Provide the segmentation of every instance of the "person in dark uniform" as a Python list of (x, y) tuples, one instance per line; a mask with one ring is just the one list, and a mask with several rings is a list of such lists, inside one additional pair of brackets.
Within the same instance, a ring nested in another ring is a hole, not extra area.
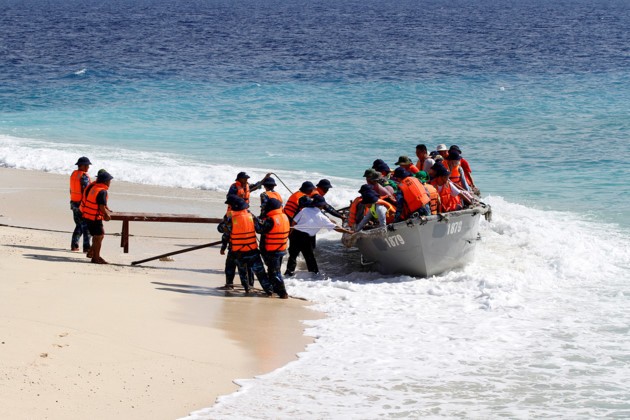
[(71, 251), (75, 252), (79, 252), (79, 240), (83, 235), (83, 253), (89, 253), (91, 246), (91, 236), (87, 228), (87, 225), (82, 216), (80, 208), (84, 190), (91, 182), (88, 172), (91, 161), (84, 156), (79, 158), (75, 165), (77, 165), (77, 169), (70, 175), (70, 207), (72, 211), (75, 225), (71, 240)]

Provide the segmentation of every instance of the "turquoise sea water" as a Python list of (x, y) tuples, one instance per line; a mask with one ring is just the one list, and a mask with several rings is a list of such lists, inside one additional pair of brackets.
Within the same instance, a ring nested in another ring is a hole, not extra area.
[(255, 179), (272, 170), (294, 190), (305, 180), (331, 179), (334, 187), (325, 198), (340, 207), (356, 196), (363, 172), (378, 157), (393, 165), (400, 154), (413, 156), (416, 145), (458, 144), (471, 164), (475, 181), (494, 211), (493, 222), (482, 222), (476, 260), (464, 268), (425, 280), (360, 271), (357, 253), (342, 248), (336, 235), (318, 235), (318, 258), (324, 274), (314, 278), (303, 272), (286, 282), (290, 295), (311, 300), (327, 317), (309, 324), (307, 333), (317, 338), (296, 362), (260, 378), (240, 382), (242, 390), (191, 416), (195, 419), (242, 418), (533, 418), (630, 418), (628, 315), (630, 264), (630, 6), (626, 0), (510, 1), (295, 1), (149, 0), (79, 1), (0, 1), (0, 166), (70, 174), (77, 157), (85, 154), (93, 161), (92, 172), (106, 167), (116, 179), (148, 184), (227, 191), (237, 172), (247, 170)]

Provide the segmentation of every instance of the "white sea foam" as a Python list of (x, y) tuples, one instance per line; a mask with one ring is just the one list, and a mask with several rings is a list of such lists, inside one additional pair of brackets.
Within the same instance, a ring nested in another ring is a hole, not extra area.
[[(325, 197), (332, 205), (340, 207), (347, 206), (352, 199), (358, 195), (357, 191), (362, 181), (326, 176), (320, 173), (303, 171), (290, 171), (267, 168), (255, 168), (202, 161), (176, 154), (140, 151), (102, 146), (98, 146), (98, 154), (93, 146), (77, 144), (51, 142), (0, 135), (0, 166), (49, 172), (69, 175), (76, 168), (74, 164), (79, 156), (88, 156), (93, 164), (91, 172), (95, 173), (99, 168), (106, 168), (117, 180), (152, 185), (220, 191), (227, 191), (239, 171), (247, 170), (253, 181), (261, 179), (268, 172), (277, 173), (276, 177), (283, 181), (291, 191), (296, 191), (304, 180), (310, 180), (316, 183), (320, 179), (326, 177), (335, 185)], [(277, 189), (286, 199), (291, 194), (279, 181)]]
[[(361, 419), (403, 417), (527, 418), (536, 417), (589, 418), (600, 416), (630, 417), (630, 352), (628, 303), (630, 290), (627, 280), (630, 268), (629, 240), (608, 226), (589, 223), (570, 213), (540, 211), (506, 202), (499, 197), (487, 197), (494, 210), (494, 222), (482, 222), (482, 236), (475, 262), (462, 270), (423, 280), (404, 276), (386, 277), (373, 273), (349, 272), (343, 267), (328, 267), (328, 277), (289, 279), (287, 283), (290, 294), (312, 300), (328, 317), (309, 323), (307, 333), (317, 339), (296, 361), (259, 378), (237, 381), (242, 387), (238, 392), (221, 398), (215, 406), (191, 414), (188, 419), (339, 418)], [(318, 245), (320, 256), (337, 246), (333, 241)]]

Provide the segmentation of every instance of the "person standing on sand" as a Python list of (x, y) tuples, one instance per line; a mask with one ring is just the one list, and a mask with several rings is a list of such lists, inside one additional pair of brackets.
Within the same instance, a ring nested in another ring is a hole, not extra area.
[(75, 252), (79, 252), (79, 240), (83, 235), (83, 252), (86, 253), (90, 251), (91, 245), (91, 237), (81, 213), (80, 208), (84, 190), (91, 182), (88, 172), (91, 161), (84, 156), (79, 158), (76, 164), (78, 168), (74, 170), (70, 177), (70, 207), (73, 213), (75, 225), (71, 240), (71, 251)]
[(319, 269), (314, 254), (314, 244), (313, 238), (321, 229), (330, 230), (334, 230), (343, 233), (353, 234), (353, 231), (338, 226), (323, 214), (321, 211), (327, 203), (321, 195), (316, 194), (312, 197), (308, 197), (305, 201), (305, 207), (297, 214), (293, 220), (295, 224), (290, 234), (289, 257), (284, 276), (293, 276), (297, 265), (297, 257), (301, 252), (307, 262), (307, 268), (309, 272), (318, 273)]
[(282, 204), (278, 199), (271, 198), (265, 202), (264, 217), (260, 221), (260, 230), (261, 234), (260, 245), (263, 260), (268, 268), (268, 277), (272, 281), (274, 290), (284, 299), (288, 298), (281, 273), (281, 267), (283, 258), (286, 253), (287, 246), (290, 229), (290, 223), (288, 217), (282, 210)]
[(107, 207), (108, 193), (108, 189), (113, 178), (107, 171), (103, 170), (99, 172), (95, 182), (91, 184), (85, 189), (82, 203), (80, 208), (87, 225), (88, 231), (93, 237), (93, 244), (88, 254), (91, 258), (91, 262), (97, 264), (108, 264), (100, 255), (102, 243), (105, 234), (102, 220), (109, 221), (111, 218), (110, 214), (111, 210)]

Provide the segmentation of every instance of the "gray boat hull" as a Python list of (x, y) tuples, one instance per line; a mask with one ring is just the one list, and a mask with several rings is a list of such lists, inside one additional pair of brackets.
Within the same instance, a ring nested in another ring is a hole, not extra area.
[(413, 276), (426, 277), (439, 274), (464, 265), (473, 259), (476, 244), (479, 239), (479, 226), (482, 215), (489, 219), (491, 213), (490, 206), (484, 205), (469, 209), (433, 216), (413, 218), (409, 220), (389, 225), (385, 228), (379, 228), (360, 233), (353, 240), (361, 253), (363, 264), (369, 264), (383, 274), (405, 274)]

